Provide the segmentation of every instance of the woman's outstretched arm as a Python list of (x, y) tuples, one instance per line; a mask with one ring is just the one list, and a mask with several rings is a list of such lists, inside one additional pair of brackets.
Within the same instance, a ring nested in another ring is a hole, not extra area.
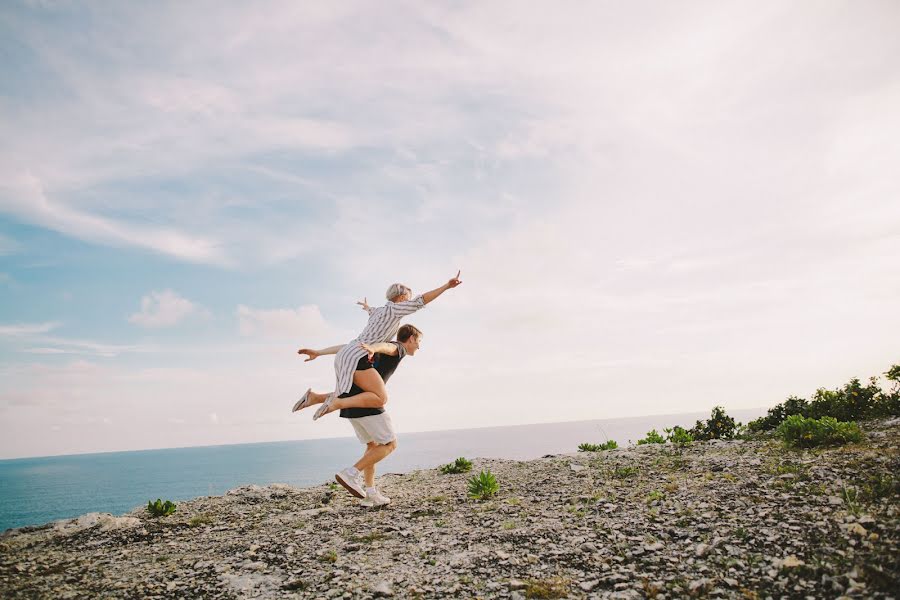
[(449, 289), (455, 288), (462, 283), (459, 278), (461, 271), (458, 271), (457, 275), (445, 284), (433, 290), (427, 292), (422, 295), (424, 303), (427, 304), (431, 302)]
[(298, 354), (309, 356), (304, 362), (308, 362), (320, 356), (337, 354), (344, 345), (336, 345), (320, 350), (302, 348), (298, 350)]

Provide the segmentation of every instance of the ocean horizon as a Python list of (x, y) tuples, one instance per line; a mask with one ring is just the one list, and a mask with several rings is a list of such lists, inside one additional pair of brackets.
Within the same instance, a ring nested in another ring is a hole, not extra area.
[[(304, 488), (332, 481), (335, 472), (359, 459), (363, 449), (355, 437), (330, 438), (62, 455), (0, 460), (0, 531), (74, 517), (91, 512), (124, 513), (158, 498), (180, 501), (203, 496), (219, 495), (237, 487), (253, 484), (263, 486), (278, 482)], [(709, 411), (632, 417), (421, 432), (399, 433), (397, 451), (379, 464), (379, 474), (404, 473), (418, 469), (433, 468), (459, 457), (528, 460), (549, 454), (574, 453), (581, 442), (599, 443), (614, 438), (622, 447), (643, 437), (650, 430), (678, 425), (689, 427), (697, 420), (709, 418)], [(766, 408), (728, 410), (729, 415), (743, 423), (765, 414)]]

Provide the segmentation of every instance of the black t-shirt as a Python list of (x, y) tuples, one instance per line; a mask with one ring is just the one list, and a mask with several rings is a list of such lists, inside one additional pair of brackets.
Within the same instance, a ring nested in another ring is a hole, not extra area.
[[(390, 342), (397, 346), (399, 352), (396, 356), (384, 354), (376, 354), (374, 360), (373, 368), (380, 374), (385, 384), (395, 371), (401, 360), (405, 357), (406, 351), (403, 345), (398, 342)], [(380, 414), (384, 412), (384, 408), (348, 408), (340, 410), (340, 417), (347, 418), (355, 418)], [(353, 396), (364, 392), (365, 391), (354, 384), (349, 391), (339, 396), (342, 398)]]

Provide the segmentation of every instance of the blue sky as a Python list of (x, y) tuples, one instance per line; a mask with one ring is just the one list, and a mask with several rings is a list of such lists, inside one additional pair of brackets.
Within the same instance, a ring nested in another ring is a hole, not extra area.
[(0, 8), (0, 298), (0, 457), (349, 435), (346, 423), (287, 412), (308, 384), (324, 391), (333, 384), (330, 360), (304, 364), (293, 354), (299, 346), (347, 342), (365, 325), (355, 300), (378, 302), (394, 280), (425, 292), (462, 269), (464, 284), (409, 320), (427, 332), (422, 351), (391, 381), (393, 412), (402, 431), (555, 421), (773, 405), (788, 396), (880, 373), (897, 361), (900, 242), (900, 146), (897, 3), (588, 3), (557, 7), (500, 3), (302, 5), (294, 2), (117, 4), (18, 2)]

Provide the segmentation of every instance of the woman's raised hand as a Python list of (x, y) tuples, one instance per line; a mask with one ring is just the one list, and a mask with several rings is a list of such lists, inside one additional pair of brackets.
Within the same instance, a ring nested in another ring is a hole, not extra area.
[(308, 355), (304, 362), (308, 362), (316, 358), (321, 355), (320, 353), (315, 350), (311, 349), (301, 348), (303, 349), (298, 350), (298, 354), (303, 355)]
[(367, 302), (367, 297), (366, 299), (365, 296), (363, 301), (357, 301), (356, 304), (360, 305), (364, 311), (368, 312), (371, 310), (370, 307)]
[(450, 280), (448, 282), (448, 288), (454, 288), (461, 284), (463, 282), (459, 279), (461, 271), (458, 270), (458, 272), (456, 276)]

